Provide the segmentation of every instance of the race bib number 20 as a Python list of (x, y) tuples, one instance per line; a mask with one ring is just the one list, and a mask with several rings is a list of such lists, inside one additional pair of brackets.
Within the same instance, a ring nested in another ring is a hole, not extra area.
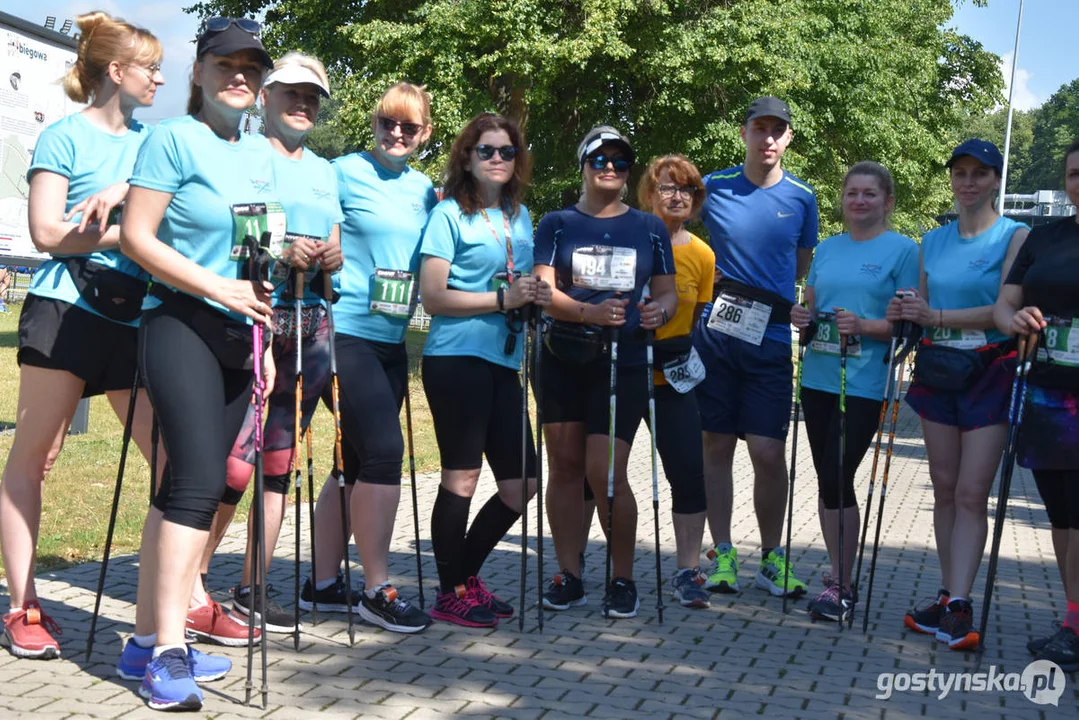
[(933, 327), (930, 332), (930, 339), (933, 344), (938, 344), (961, 349), (977, 349), (983, 347), (987, 344), (986, 333), (982, 330)]
[(603, 291), (630, 292), (635, 288), (637, 255), (635, 249), (598, 245), (576, 248), (572, 255), (572, 286)]

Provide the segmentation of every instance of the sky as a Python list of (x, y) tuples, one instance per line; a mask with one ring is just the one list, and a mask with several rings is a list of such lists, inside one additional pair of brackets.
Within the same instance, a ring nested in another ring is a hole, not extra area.
[[(136, 111), (136, 116), (147, 123), (182, 114), (185, 109), (194, 50), (193, 40), (197, 24), (194, 17), (183, 12), (181, 8), (189, 3), (181, 0), (4, 0), (3, 10), (32, 22), (43, 23), (47, 15), (56, 16), (58, 28), (65, 18), (71, 18), (90, 9), (101, 9), (151, 30), (161, 39), (165, 48), (163, 67), (166, 84), (160, 89), (154, 106)], [(1061, 86), (1076, 78), (1079, 72), (1072, 63), (1060, 61), (1069, 56), (1065, 50), (1074, 40), (1074, 31), (1079, 25), (1079, 0), (1026, 0), (1025, 4), (1014, 100), (1015, 108), (1027, 110), (1040, 105)], [(989, 0), (989, 7), (977, 7), (969, 0), (964, 0), (949, 25), (981, 42), (986, 49), (1001, 56), (1005, 82), (1009, 82), (1017, 16), (1020, 0)]]

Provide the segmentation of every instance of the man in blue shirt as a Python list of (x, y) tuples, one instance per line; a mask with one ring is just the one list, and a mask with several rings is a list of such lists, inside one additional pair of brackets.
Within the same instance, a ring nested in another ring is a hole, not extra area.
[(754, 584), (776, 596), (801, 596), (806, 588), (788, 565), (781, 544), (787, 486), (785, 441), (789, 426), (792, 388), (790, 309), (795, 300), (795, 279), (806, 274), (818, 236), (818, 215), (814, 189), (781, 168), (781, 159), (793, 137), (789, 107), (776, 97), (760, 97), (749, 106), (741, 132), (746, 148), (744, 164), (705, 177), (706, 199), (701, 213), (716, 255), (716, 298), (698, 320), (693, 339), (707, 370), (706, 380), (697, 387), (702, 419), (708, 517), (716, 552), (708, 554), (716, 560), (705, 587), (713, 591), (739, 592), (737, 552), (731, 542), (730, 528), (733, 502), (733, 461), (737, 439), (745, 438), (754, 469), (754, 506), (760, 527), (762, 562)]

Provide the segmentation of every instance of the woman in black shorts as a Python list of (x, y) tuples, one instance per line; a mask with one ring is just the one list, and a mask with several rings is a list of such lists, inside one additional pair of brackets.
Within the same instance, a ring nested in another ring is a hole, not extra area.
[[(618, 346), (614, 473), (615, 479), (614, 525), (610, 545), (614, 574), (602, 605), (610, 618), (635, 617), (639, 603), (632, 569), (638, 512), (627, 478), (628, 454), (637, 428), (648, 410), (644, 332), (661, 327), (677, 310), (674, 261), (668, 232), (660, 218), (631, 208), (621, 200), (635, 155), (629, 140), (608, 125), (590, 129), (578, 147), (577, 158), (583, 179), (583, 194), (576, 206), (544, 216), (535, 235), (536, 274), (554, 288), (551, 305), (545, 310), (552, 320), (542, 351), (543, 416), (551, 478), (546, 495), (547, 513), (561, 573), (557, 574), (544, 596), (544, 606), (557, 611), (586, 603), (579, 563), (583, 509), (580, 477), (586, 476), (595, 496), (601, 522), (606, 529), (608, 467), (610, 360), (606, 342), (617, 332)], [(652, 302), (644, 303), (644, 287), (651, 287)], [(582, 343), (572, 340), (583, 331), (590, 334)], [(603, 288), (624, 287), (624, 294)]]
[[(1040, 659), (1053, 661), (1066, 672), (1079, 671), (1079, 216), (1072, 216), (1034, 229), (1019, 252), (997, 300), (993, 317), (1002, 333), (1025, 335), (1029, 341), (1041, 340), (1038, 356), (1029, 373), (1029, 382), (1018, 450), (1019, 464), (1032, 470), (1052, 527), (1052, 540), (1067, 599), (1063, 623), (1051, 637), (1033, 640), (1027, 647)], [(1071, 203), (1079, 205), (1079, 141), (1075, 141), (1065, 152), (1065, 186)]]
[[(431, 618), (470, 627), (490, 627), (513, 615), (513, 607), (490, 592), (478, 575), (487, 557), (522, 513), (522, 449), (525, 455), (529, 499), (535, 494), (535, 451), (527, 427), (528, 447), (522, 448), (520, 371), (524, 346), (524, 309), (550, 304), (550, 286), (532, 275), (532, 227), (528, 210), (520, 201), (531, 174), (526, 142), (515, 121), (488, 112), (472, 119), (462, 130), (452, 145), (442, 201), (432, 211), (422, 241), (421, 297), (432, 319), (423, 357), (423, 381), (434, 423), (442, 464), (441, 481), (431, 518), (432, 541), (441, 587)], [(469, 510), (485, 455), (499, 486), (468, 527)]]

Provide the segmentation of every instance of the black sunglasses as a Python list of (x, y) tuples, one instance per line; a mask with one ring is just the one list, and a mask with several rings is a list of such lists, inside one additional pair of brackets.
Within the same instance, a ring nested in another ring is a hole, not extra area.
[(513, 161), (517, 154), (517, 148), (512, 145), (506, 145), (498, 147), (485, 144), (475, 145), (475, 152), (480, 159), (486, 161), (491, 159), (496, 151), (497, 151), (503, 161)]
[(261, 30), (261, 24), (257, 21), (247, 18), (214, 17), (207, 20), (205, 27), (206, 31), (215, 32), (221, 32), (228, 29), (233, 23), (242, 30), (252, 35), (257, 37)]
[(421, 124), (409, 122), (402, 122), (392, 118), (380, 116), (378, 122), (381, 129), (386, 132), (392, 132), (395, 128), (399, 127), (403, 136), (410, 138), (419, 134), (423, 127)]
[(603, 154), (597, 154), (586, 158), (586, 164), (595, 171), (604, 170), (609, 163), (617, 173), (627, 172), (631, 165), (630, 161), (623, 157), (609, 157)]

